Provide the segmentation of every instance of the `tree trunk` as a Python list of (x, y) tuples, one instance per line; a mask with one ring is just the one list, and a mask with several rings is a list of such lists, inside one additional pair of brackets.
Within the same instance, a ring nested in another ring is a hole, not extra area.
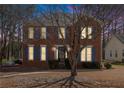
[(71, 69), (71, 76), (74, 76), (72, 77), (77, 76), (77, 71), (76, 67), (75, 67)]
[[(73, 62), (71, 69), (71, 76), (75, 77), (76, 75), (77, 77), (77, 64), (76, 60), (73, 59), (73, 60), (72, 64)], [(74, 57), (73, 56), (73, 58), (74, 58)]]

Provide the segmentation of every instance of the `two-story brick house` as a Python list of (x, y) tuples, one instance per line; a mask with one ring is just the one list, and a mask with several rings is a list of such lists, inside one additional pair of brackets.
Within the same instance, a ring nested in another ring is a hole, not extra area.
[[(68, 58), (68, 56), (66, 52), (64, 50), (62, 42), (62, 37), (58, 31), (59, 28), (56, 26), (52, 26), (41, 24), (41, 25), (36, 22), (29, 22), (24, 25), (23, 38), (23, 65), (34, 66), (40, 66), (44, 69), (49, 68), (48, 64), (49, 60), (58, 60), (64, 62), (64, 59)], [(79, 64), (90, 62), (88, 63), (97, 63), (101, 62), (101, 33), (100, 31), (98, 32), (94, 30), (97, 30), (98, 25), (96, 27), (94, 24), (99, 23), (95, 20), (92, 20), (92, 24), (89, 24), (89, 26), (83, 29), (86, 30), (82, 32), (82, 34), (83, 38), (81, 38), (82, 42), (82, 46), (85, 42), (87, 42), (87, 46), (81, 51), (80, 56), (80, 60)], [(67, 28), (64, 26), (60, 26), (61, 33), (63, 34), (64, 39), (68, 39), (69, 38), (69, 34), (67, 32), (65, 28)], [(97, 38), (93, 38), (93, 36), (89, 36), (88, 39), (83, 39), (88, 35), (86, 34), (94, 33), (96, 32)], [(68, 46), (68, 41), (67, 44)]]

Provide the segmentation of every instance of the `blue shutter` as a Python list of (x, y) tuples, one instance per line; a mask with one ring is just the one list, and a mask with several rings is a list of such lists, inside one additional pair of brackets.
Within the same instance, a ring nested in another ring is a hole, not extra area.
[(96, 37), (96, 28), (94, 27), (92, 27), (92, 38), (95, 39)]
[(47, 33), (47, 26), (46, 29), (46, 40), (48, 38)]
[(40, 54), (41, 48), (40, 50), (40, 46), (41, 45), (37, 46), (37, 52), (38, 62), (42, 61), (40, 59)]
[(36, 46), (34, 46), (34, 63), (36, 61), (37, 55), (36, 56), (37, 52), (36, 54), (37, 50), (36, 52)]
[(40, 50), (40, 46), (41, 45), (37, 46), (37, 54), (38, 62), (42, 61), (41, 60), (40, 58), (40, 54), (41, 48)]
[(46, 45), (46, 64), (48, 61), (48, 49)]
[(95, 47), (92, 47), (92, 62), (95, 62)]
[(40, 30), (37, 26), (34, 30), (34, 37), (36, 40), (40, 39)]
[(24, 50), (24, 57), (27, 62), (28, 60), (28, 46), (26, 46)]

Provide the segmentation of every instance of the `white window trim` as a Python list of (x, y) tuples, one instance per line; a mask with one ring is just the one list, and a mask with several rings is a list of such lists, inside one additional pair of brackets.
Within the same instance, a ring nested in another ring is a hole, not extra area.
[(58, 47), (57, 47), (54, 52), (54, 57), (57, 61), (58, 59)]
[[(87, 32), (88, 36), (88, 39), (92, 39), (92, 27), (91, 26), (87, 27), (88, 34)], [(89, 30), (90, 28), (91, 32), (89, 34)]]

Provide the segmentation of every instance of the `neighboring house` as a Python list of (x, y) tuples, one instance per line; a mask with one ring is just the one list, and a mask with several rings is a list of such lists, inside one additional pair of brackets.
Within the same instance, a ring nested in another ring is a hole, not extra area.
[[(30, 22), (25, 25), (24, 24), (23, 41), (23, 63), (24, 65), (33, 66), (40, 66), (45, 69), (45, 68), (49, 68), (48, 63), (51, 60), (59, 60), (59, 62), (64, 62), (68, 57), (67, 53), (64, 50), (64, 48), (61, 42), (62, 42), (62, 38), (60, 34), (58, 32), (58, 28), (57, 26), (53, 26), (47, 25), (46, 24), (40, 25), (38, 23), (32, 22)], [(85, 39), (81, 38), (82, 42), (82, 46), (86, 41), (87, 43), (87, 47), (84, 48), (81, 52), (80, 56), (80, 60), (79, 64), (87, 62), (92, 63), (97, 63), (101, 62), (101, 32), (99, 32), (95, 34), (99, 35), (98, 36), (97, 38), (93, 38), (93, 36), (88, 37), (88, 39)], [(95, 33), (95, 31), (98, 28), (94, 29), (95, 28), (91, 25), (88, 26), (90, 27), (85, 28), (85, 32), (84, 30), (82, 34), (85, 38), (87, 35), (85, 34)], [(60, 28), (62, 33), (64, 37), (64, 39), (68, 39), (69, 38), (69, 34), (67, 34), (67, 31), (66, 31), (64, 26), (61, 26)], [(94, 23), (94, 24), (98, 22), (96, 21), (92, 22)], [(53, 44), (49, 44), (50, 41)], [(54, 31), (54, 32), (52, 31), (53, 29)], [(68, 41), (67, 44), (68, 46)], [(54, 33), (56, 34), (53, 34)]]
[(105, 50), (105, 59), (109, 60), (122, 62), (122, 59), (124, 62), (124, 34), (113, 34), (111, 38), (106, 45)]

